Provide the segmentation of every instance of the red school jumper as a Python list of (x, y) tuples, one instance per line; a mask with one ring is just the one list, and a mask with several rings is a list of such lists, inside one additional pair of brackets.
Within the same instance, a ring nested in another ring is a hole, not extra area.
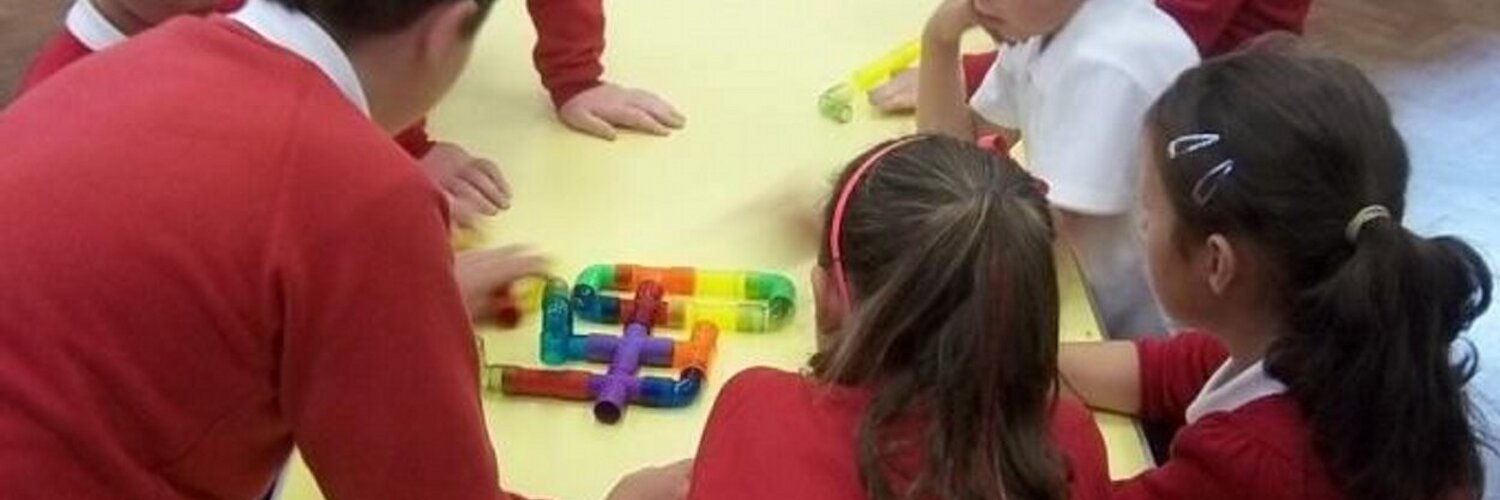
[[(1285, 31), (1301, 34), (1312, 0), (1156, 0), (1156, 5), (1179, 23), (1187, 34), (1195, 43), (1204, 57), (1210, 57), (1230, 52), (1249, 40), (1271, 31)], [(963, 56), (963, 64), (966, 86), (970, 95), (974, 93), (996, 60), (996, 51)]]
[(1345, 497), (1310, 443), (1310, 431), (1296, 402), (1286, 393), (1257, 398), (1235, 409), (1207, 414), (1195, 423), (1186, 424), (1184, 414), (1217, 368), (1229, 357), (1215, 339), (1201, 333), (1184, 333), (1168, 338), (1139, 340), (1136, 345), (1140, 363), (1141, 419), (1178, 427), (1167, 462), (1136, 477), (1114, 483), (1114, 499), (1163, 500), (1337, 500)]
[(329, 498), (503, 499), (481, 409), (475, 347), (452, 269), (443, 197), (410, 160), (313, 65), (227, 19), (184, 17), (74, 66), (21, 98), (0, 116), (0, 352), (0, 493), (13, 498), (259, 498), (296, 445)]
[[(697, 454), (689, 498), (696, 500), (748, 500), (781, 499), (862, 500), (867, 498), (859, 477), (855, 448), (858, 423), (871, 398), (867, 390), (828, 387), (801, 375), (768, 368), (752, 368), (733, 377), (725, 386), (714, 405)], [(1058, 404), (1051, 423), (1052, 437), (1068, 463), (1070, 497), (1076, 499), (1096, 499), (1108, 497), (1108, 480), (1105, 447), (1089, 411), (1076, 401), (1064, 400)], [(915, 453), (899, 458), (892, 479), (902, 488), (921, 470), (921, 457)]]
[[(600, 61), (605, 47), (605, 19), (602, 0), (528, 0), (527, 5), (538, 35), (533, 55), (536, 67), (555, 107), (559, 107), (578, 94), (602, 84), (603, 67)], [(92, 53), (75, 35), (65, 28), (55, 35), (45, 44), (23, 76), (17, 95), (24, 93), (64, 67)], [(425, 157), (435, 143), (426, 133), (425, 120), (396, 135), (396, 141), (415, 158)], [(236, 10), (245, 0), (224, 0), (218, 10), (225, 13)]]

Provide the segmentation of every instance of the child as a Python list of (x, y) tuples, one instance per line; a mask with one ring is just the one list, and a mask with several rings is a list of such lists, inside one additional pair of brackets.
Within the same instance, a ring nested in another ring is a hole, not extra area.
[(1151, 110), (1147, 123), (1150, 161), (1143, 175), (1146, 238), (1152, 279), (1164, 309), (1182, 325), (1201, 331), (1159, 340), (1064, 347), (1061, 364), (1066, 378), (1089, 404), (1179, 426), (1169, 459), (1159, 468), (1115, 485), (1116, 499), (1329, 499), (1398, 500), (1478, 498), (1482, 476), (1464, 385), (1475, 369), (1474, 358), (1449, 358), (1456, 338), (1490, 304), (1491, 271), (1472, 248), (1451, 237), (1423, 238), (1401, 225), (1410, 165), (1385, 101), (1357, 69), (1342, 61), (1290, 52), (1256, 49), (1213, 60), (1184, 74)]
[[(329, 498), (504, 498), (480, 403), (475, 347), (458, 288), (440, 195), (389, 138), (427, 112), (461, 73), (490, 2), (470, 0), (251, 0), (231, 18), (179, 18), (61, 71), (14, 103), (0, 120), (0, 224), (12, 237), (0, 238), (0, 445), (0, 491), (14, 498), (258, 498), (296, 445)], [(539, 269), (495, 265), (502, 281)], [(629, 481), (646, 483), (655, 474), (631, 475)]]
[[(1312, 0), (1156, 0), (1156, 5), (1180, 24), (1198, 48), (1204, 58), (1229, 52), (1256, 36), (1275, 31), (1301, 33)], [(872, 105), (888, 113), (908, 112), (914, 109), (917, 95), (917, 76), (914, 70), (905, 70), (870, 93), (869, 99)], [(974, 94), (996, 61), (998, 52), (989, 52), (965, 55), (963, 61), (965, 87), (970, 95)]]
[(1075, 401), (1056, 398), (1055, 367), (1058, 338), (1058, 296), (1049, 213), (1040, 183), (1010, 161), (960, 141), (942, 136), (912, 136), (880, 145), (845, 168), (825, 215), (824, 244), (812, 276), (820, 344), (807, 376), (760, 367), (740, 373), (725, 386), (712, 411), (700, 445), (689, 498), (699, 499), (1030, 498), (1100, 498), (1107, 491), (1103, 444), (1088, 412)]
[[(65, 67), (91, 54), (122, 42), (127, 38), (178, 15), (201, 14), (213, 11), (224, 13), (233, 12), (244, 4), (244, 0), (185, 0), (169, 2), (161, 0), (77, 0), (68, 10), (62, 31), (49, 40), (23, 76), (18, 95), (26, 92)], [(509, 206), (509, 188), (496, 166), (490, 161), (474, 157), (456, 144), (432, 142), (426, 134), (424, 126), (419, 123), (396, 136), (396, 141), (424, 166), (429, 178), (442, 188), (454, 219), (462, 227), (472, 227), (481, 217), (492, 215)]]
[[(1118, 337), (1163, 330), (1162, 320), (1145, 280), (1131, 209), (1134, 204), (1140, 121), (1146, 108), (1172, 78), (1198, 60), (1191, 42), (1173, 21), (1150, 4), (1136, 0), (1059, 0), (1046, 2), (995, 0), (946, 0), (931, 18), (924, 33), (920, 94), (917, 117), (919, 130), (970, 139), (979, 131), (995, 128), (1010, 139), (1024, 138), (1028, 168), (1049, 183), (1060, 236), (1075, 251), (1103, 321), (1106, 334)], [(976, 23), (997, 39), (1014, 44), (972, 100), (972, 109), (965, 103), (959, 59), (959, 38)]]

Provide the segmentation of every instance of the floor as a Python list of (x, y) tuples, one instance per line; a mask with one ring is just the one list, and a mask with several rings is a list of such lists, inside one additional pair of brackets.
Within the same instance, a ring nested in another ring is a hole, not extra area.
[[(1500, 66), (1500, 2), (1493, 0), (1318, 0), (1309, 21), (1308, 37), (1316, 43), (1363, 66), (1391, 100), (1413, 155), (1415, 173), (1410, 193), (1408, 225), (1425, 234), (1449, 233), (1463, 236), (1488, 256), (1492, 267), (1500, 271), (1500, 140)], [(10, 94), (17, 76), (43, 38), (57, 26), (64, 0), (0, 0), (0, 103)], [(1468, 335), (1485, 365), (1471, 387), (1480, 410), (1492, 423), (1485, 427), (1500, 439), (1500, 312), (1484, 316)], [(1500, 500), (1500, 459), (1491, 454), (1487, 469), (1490, 486), (1486, 499)]]

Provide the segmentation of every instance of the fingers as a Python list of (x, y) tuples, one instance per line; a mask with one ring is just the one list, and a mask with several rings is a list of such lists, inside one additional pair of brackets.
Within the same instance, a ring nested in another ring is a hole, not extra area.
[(593, 109), (580, 109), (564, 110), (562, 117), (565, 123), (574, 129), (593, 136), (610, 141), (616, 140), (617, 131), (611, 123), (597, 115)]
[(662, 123), (645, 110), (635, 107), (628, 107), (611, 117), (613, 122), (618, 125), (635, 130), (659, 136), (665, 136), (671, 134), (671, 129)]
[[(479, 213), (487, 216), (494, 215), (499, 211), (500, 205), (487, 197), (475, 183), (463, 178), (459, 178), (447, 183), (444, 189), (455, 201), (466, 204)], [(484, 181), (476, 184), (486, 184)]]
[(685, 124), (685, 117), (680, 113), (668, 102), (656, 95), (646, 91), (636, 90), (632, 102), (634, 106), (644, 110), (657, 122), (672, 129), (681, 129)]
[(444, 196), (448, 203), (449, 213), (453, 223), (464, 229), (474, 229), (478, 220), (481, 216), (480, 211), (470, 201), (457, 198), (445, 191)]
[(885, 113), (898, 113), (909, 112), (915, 109), (918, 90), (918, 81), (915, 70), (907, 69), (898, 73), (889, 81), (872, 91), (869, 96), (870, 104)]
[(455, 259), (454, 275), (471, 318), (478, 319), (491, 313), (492, 302), (489, 298), (496, 292), (523, 278), (531, 276), (544, 276), (549, 264), (548, 260), (529, 246), (514, 245), (495, 249), (472, 250), (459, 253)]
[(497, 167), (491, 162), (481, 159), (474, 159), (458, 174), (465, 182), (482, 196), (485, 200), (498, 209), (504, 209), (509, 208), (509, 187), (505, 185)]
[(498, 286), (503, 285), (524, 277), (544, 275), (549, 263), (548, 259), (536, 251), (534, 247), (523, 245), (511, 245), (500, 248), (474, 251), (476, 261), (471, 270), (486, 278), (485, 280)]

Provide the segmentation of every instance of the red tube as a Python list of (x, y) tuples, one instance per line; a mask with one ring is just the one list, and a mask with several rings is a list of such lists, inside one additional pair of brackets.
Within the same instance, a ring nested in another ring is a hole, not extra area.
[(536, 370), (506, 365), (501, 367), (501, 392), (507, 395), (516, 395), (537, 396), (568, 400), (585, 401), (594, 399), (589, 390), (589, 381), (592, 374), (586, 371), (572, 370)]

